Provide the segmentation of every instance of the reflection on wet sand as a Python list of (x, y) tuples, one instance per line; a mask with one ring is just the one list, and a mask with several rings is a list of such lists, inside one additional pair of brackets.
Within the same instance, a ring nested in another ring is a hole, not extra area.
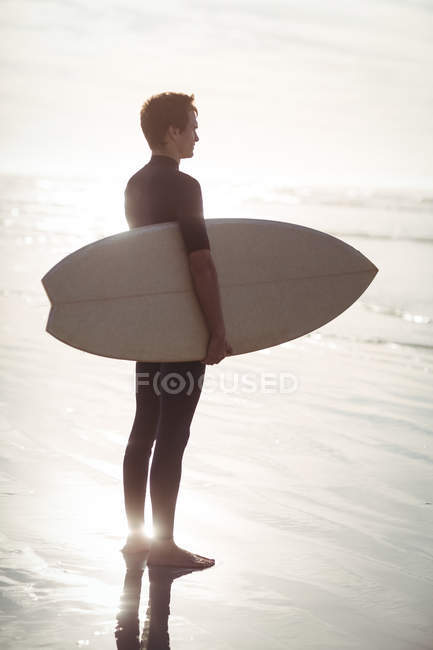
[[(169, 625), (171, 586), (175, 579), (197, 571), (203, 571), (209, 567), (193, 569), (164, 566), (148, 566), (147, 562), (149, 551), (124, 554), (126, 569), (122, 595), (120, 599), (120, 608), (116, 617), (115, 637), (118, 650), (170, 650)], [(147, 566), (148, 569), (149, 581), (149, 599), (142, 634), (140, 640), (140, 630), (139, 611), (143, 574)]]

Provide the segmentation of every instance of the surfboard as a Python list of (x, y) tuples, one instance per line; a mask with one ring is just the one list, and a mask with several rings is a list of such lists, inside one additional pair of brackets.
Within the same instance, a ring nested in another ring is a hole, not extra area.
[[(112, 358), (147, 361), (184, 361), (205, 359), (209, 336), (206, 322), (194, 289), (187, 255), (177, 222), (164, 222), (115, 234), (91, 243), (68, 255), (47, 272), (41, 280), (51, 304), (46, 331), (64, 343), (90, 353)], [(278, 221), (241, 218), (205, 219), (212, 254), (217, 270), (227, 337), (236, 355), (271, 347), (302, 336), (322, 326), (339, 315), (357, 300), (371, 283), (379, 269), (360, 252), (335, 236), (304, 226)]]

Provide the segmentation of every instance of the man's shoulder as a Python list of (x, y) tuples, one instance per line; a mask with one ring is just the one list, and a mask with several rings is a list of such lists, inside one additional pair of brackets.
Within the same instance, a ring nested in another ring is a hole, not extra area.
[(198, 180), (192, 176), (179, 170), (177, 174), (179, 179), (180, 184), (186, 188), (192, 191), (201, 191), (201, 187)]
[[(172, 191), (177, 195), (185, 196), (190, 195), (201, 197), (201, 187), (199, 181), (191, 175), (179, 170), (175, 170), (169, 174), (165, 173), (161, 183), (161, 187), (171, 186)], [(143, 191), (147, 191), (149, 181), (151, 181), (151, 186), (155, 188), (154, 181), (155, 183), (154, 171), (146, 165), (131, 176), (127, 182), (124, 191), (126, 195), (132, 198), (141, 196)], [(151, 178), (148, 177), (150, 174)]]
[(125, 187), (125, 191), (129, 191), (133, 190), (139, 186), (143, 178), (143, 174), (145, 171), (146, 166), (145, 166), (133, 173), (132, 175), (127, 182)]

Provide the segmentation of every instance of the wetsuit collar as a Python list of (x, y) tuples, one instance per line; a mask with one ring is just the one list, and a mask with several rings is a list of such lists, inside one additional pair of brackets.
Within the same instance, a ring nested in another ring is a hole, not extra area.
[(156, 165), (154, 164), (162, 165), (166, 167), (172, 167), (178, 170), (179, 164), (175, 159), (165, 155), (157, 154), (152, 154), (149, 164)]

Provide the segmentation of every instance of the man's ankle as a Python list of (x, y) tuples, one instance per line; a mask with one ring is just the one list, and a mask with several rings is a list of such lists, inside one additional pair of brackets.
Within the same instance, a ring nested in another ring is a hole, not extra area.
[(135, 529), (130, 529), (128, 533), (128, 537), (145, 537), (149, 536), (141, 529), (143, 528), (133, 528)]

